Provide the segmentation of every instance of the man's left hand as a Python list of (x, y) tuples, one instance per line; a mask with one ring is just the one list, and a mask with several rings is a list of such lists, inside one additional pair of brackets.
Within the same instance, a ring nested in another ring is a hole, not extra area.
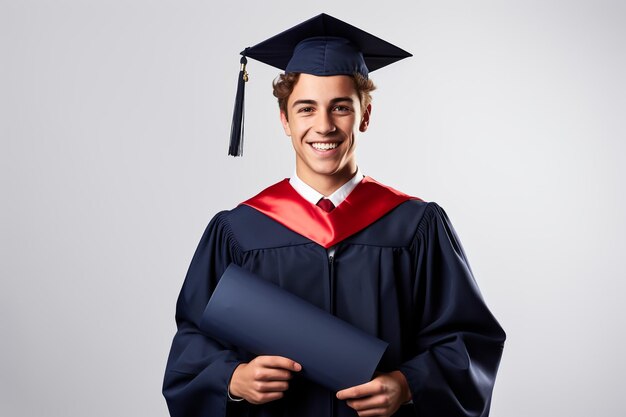
[(371, 381), (367, 383), (342, 390), (337, 393), (337, 398), (341, 400), (346, 400), (348, 405), (358, 412), (359, 417), (388, 417), (395, 413), (400, 407), (404, 403), (411, 399), (411, 394), (405, 376), (399, 371), (394, 371), (390, 373), (383, 373), (379, 374)]

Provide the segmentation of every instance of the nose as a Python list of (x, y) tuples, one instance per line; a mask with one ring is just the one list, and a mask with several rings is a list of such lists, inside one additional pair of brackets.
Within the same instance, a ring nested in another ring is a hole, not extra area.
[(317, 114), (317, 118), (315, 127), (316, 133), (320, 135), (325, 136), (335, 131), (336, 127), (334, 123), (332, 118), (328, 113), (324, 112), (320, 112)]

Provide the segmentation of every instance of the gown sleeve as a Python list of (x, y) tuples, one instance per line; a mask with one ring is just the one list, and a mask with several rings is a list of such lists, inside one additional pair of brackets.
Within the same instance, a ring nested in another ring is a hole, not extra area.
[(414, 240), (416, 276), (413, 291), (413, 298), (418, 314), (411, 349), (417, 354), (401, 365), (400, 370), (406, 377), (411, 390), (416, 414), (422, 417), (446, 416), (451, 417), (488, 417), (492, 392), (505, 338), (505, 333), (488, 309), (480, 293), (458, 238), (445, 212), (434, 203), (429, 203)]
[(163, 386), (163, 393), (172, 417), (239, 416), (243, 410), (244, 405), (237, 402), (228, 401), (228, 386), (232, 373), (240, 362), (233, 346), (226, 346), (208, 336), (200, 330), (198, 325), (204, 309), (222, 273), (230, 263), (236, 260), (238, 254), (236, 242), (226, 220), (225, 211), (215, 216), (206, 229), (194, 254), (176, 305), (176, 315), (177, 331), (173, 340), (166, 368)]

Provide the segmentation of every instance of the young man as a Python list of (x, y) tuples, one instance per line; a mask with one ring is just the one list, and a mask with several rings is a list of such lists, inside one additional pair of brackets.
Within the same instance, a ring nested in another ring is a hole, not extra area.
[[(205, 231), (190, 267), (177, 304), (178, 331), (174, 339), (164, 380), (164, 393), (172, 416), (414, 416), (487, 416), (494, 382), (505, 336), (481, 298), (460, 243), (444, 211), (434, 203), (426, 203), (380, 184), (359, 172), (355, 152), (359, 134), (367, 130), (371, 113), (369, 72), (410, 54), (327, 15), (320, 15), (244, 52), (248, 56), (286, 69), (273, 88), (279, 100), (281, 122), (295, 149), (296, 175), (272, 186), (236, 208), (216, 215)], [(290, 358), (268, 355), (257, 356), (209, 336), (198, 328), (203, 311), (222, 273), (232, 262), (274, 283), (314, 305), (389, 343), (372, 381), (334, 393), (298, 375), (303, 367)]]

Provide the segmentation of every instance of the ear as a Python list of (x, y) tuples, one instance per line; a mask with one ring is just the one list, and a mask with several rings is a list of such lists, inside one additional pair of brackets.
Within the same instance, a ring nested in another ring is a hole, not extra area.
[(363, 114), (359, 129), (360, 132), (365, 132), (368, 128), (370, 119), (371, 111), (371, 104), (368, 104), (368, 105)]
[(280, 119), (284, 130), (286, 135), (290, 137), (291, 136), (291, 132), (288, 120), (286, 115), (281, 109), (280, 114)]

